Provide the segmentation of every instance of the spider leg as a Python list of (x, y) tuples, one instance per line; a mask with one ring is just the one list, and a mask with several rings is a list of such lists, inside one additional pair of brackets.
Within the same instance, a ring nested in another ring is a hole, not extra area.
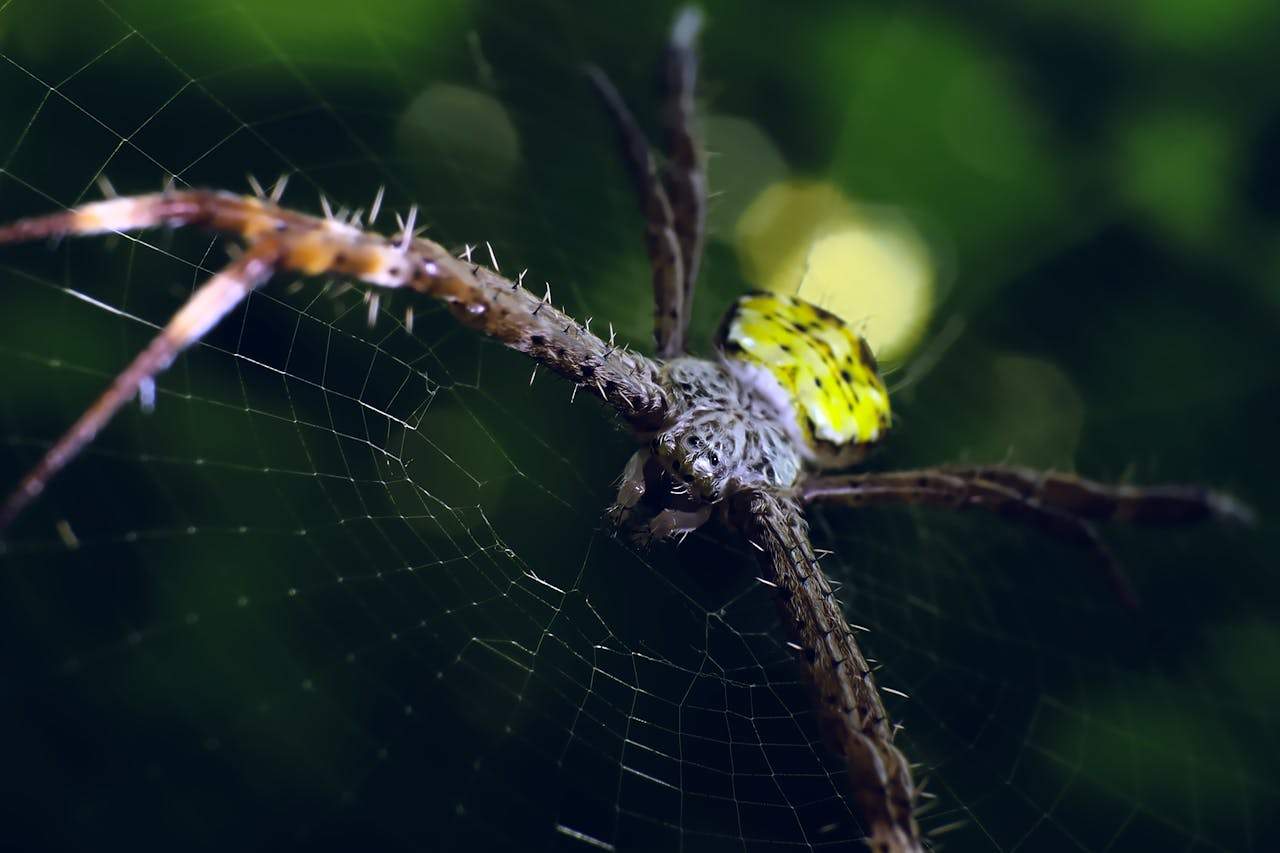
[(621, 140), (628, 168), (633, 180), (646, 226), (646, 246), (651, 263), (654, 298), (655, 340), (658, 358), (667, 359), (684, 354), (687, 319), (685, 312), (686, 275), (671, 201), (659, 175), (648, 141), (613, 84), (600, 69), (588, 65), (586, 72), (611, 116)]
[(691, 318), (693, 297), (705, 239), (708, 185), (704, 169), (702, 146), (695, 130), (696, 115), (695, 92), (698, 68), (696, 41), (702, 25), (702, 12), (695, 7), (685, 7), (674, 22), (666, 54), (665, 71), (667, 98), (665, 114), (667, 161), (662, 177), (671, 203), (675, 232), (678, 237), (684, 274), (682, 320), (686, 328)]
[(1117, 559), (1098, 534), (1093, 525), (1078, 517), (1042, 506), (1033, 501), (1025, 501), (1009, 506), (1020, 508), (1009, 513), (1014, 516), (1024, 516), (1032, 523), (1068, 542), (1075, 544), (1089, 554), (1121, 605), (1131, 611), (1139, 610), (1140, 604), (1136, 590)]
[(651, 456), (650, 451), (645, 447), (633, 453), (622, 474), (615, 503), (609, 510), (609, 515), (615, 527), (623, 526), (645, 494), (647, 489), (645, 467)]
[(1179, 525), (1211, 520), (1249, 525), (1255, 520), (1252, 510), (1234, 497), (1199, 486), (1171, 485), (1144, 487), (1105, 484), (1064, 473), (1046, 472), (1014, 466), (945, 467), (812, 478), (799, 488), (803, 502), (825, 501), (856, 505), (914, 503), (940, 505), (968, 504), (1002, 510), (1015, 501), (1031, 502), (1058, 513), (1090, 521), (1110, 521), (1150, 525)]
[(250, 293), (270, 278), (274, 262), (273, 251), (276, 247), (268, 245), (242, 255), (199, 287), (146, 348), (122, 371), (102, 394), (50, 448), (0, 507), (0, 529), (5, 528), (44, 488), (49, 481), (88, 444), (113, 416), (173, 361), (178, 354), (197, 341)]
[(1048, 507), (1085, 519), (1149, 525), (1179, 525), (1211, 520), (1250, 525), (1255, 521), (1253, 511), (1234, 497), (1196, 485), (1166, 485), (1143, 487), (1101, 483), (1069, 474), (1014, 466), (948, 467), (949, 472), (957, 476), (980, 479), (1008, 486)]
[(79, 235), (162, 226), (199, 225), (246, 240), (248, 252), (200, 287), (141, 355), (123, 371), (106, 392), (47, 453), (0, 510), (0, 530), (85, 446), (116, 411), (187, 347), (196, 342), (248, 293), (279, 272), (343, 276), (381, 287), (409, 289), (441, 300), (461, 323), (528, 355), (578, 385), (597, 390), (608, 405), (639, 431), (654, 430), (665, 418), (670, 404), (657, 378), (657, 363), (608, 344), (549, 303), (493, 271), (457, 259), (437, 243), (405, 233), (394, 240), (339, 221), (292, 212), (265, 200), (211, 191), (196, 190), (114, 199), (0, 227), (0, 244), (67, 235)]
[(1184, 524), (1210, 519), (1247, 523), (1252, 520), (1252, 511), (1232, 497), (1197, 486), (1158, 486), (1145, 488), (1102, 484), (1071, 475), (1007, 466), (937, 468), (813, 478), (801, 485), (800, 496), (805, 503), (826, 502), (855, 506), (916, 504), (955, 508), (977, 507), (1034, 524), (1052, 534), (1089, 550), (1119, 598), (1127, 607), (1136, 607), (1137, 597), (1120, 568), (1091, 525), (1091, 521), (1116, 521), (1151, 524)]
[(816, 703), (824, 736), (846, 762), (851, 793), (857, 809), (869, 828), (869, 845), (872, 851), (922, 851), (919, 830), (913, 815), (916, 793), (908, 762), (893, 742), (894, 732), (868, 664), (816, 558), (799, 502), (793, 497), (770, 492), (747, 492), (731, 497), (730, 517), (759, 553), (759, 560), (766, 579), (775, 589), (779, 611), (790, 632)]
[(675, 537), (694, 531), (703, 525), (711, 517), (714, 507), (710, 504), (705, 504), (695, 510), (686, 510), (671, 508), (663, 509), (649, 521), (647, 528), (649, 536), (655, 540)]

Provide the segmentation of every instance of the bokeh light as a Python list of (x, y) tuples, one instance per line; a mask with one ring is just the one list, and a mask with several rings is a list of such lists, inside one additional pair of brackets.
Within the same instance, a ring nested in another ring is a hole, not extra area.
[(811, 182), (780, 182), (765, 189), (739, 219), (735, 232), (736, 246), (749, 283), (767, 290), (795, 295), (833, 312), (858, 328), (881, 359), (892, 361), (905, 357), (917, 344), (931, 314), (935, 293), (934, 269), (925, 242), (900, 212), (887, 208), (858, 207), (831, 184)]

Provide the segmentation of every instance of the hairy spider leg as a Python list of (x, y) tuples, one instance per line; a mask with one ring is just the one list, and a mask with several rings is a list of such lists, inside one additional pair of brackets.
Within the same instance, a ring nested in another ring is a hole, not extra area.
[(999, 483), (1014, 489), (1024, 497), (1081, 518), (1144, 525), (1179, 525), (1208, 520), (1222, 521), (1249, 526), (1255, 522), (1254, 510), (1232, 496), (1197, 485), (1182, 484), (1146, 486), (1101, 483), (1062, 472), (1042, 471), (1016, 466), (947, 466), (941, 470), (950, 475)]
[(658, 364), (604, 342), (554, 306), (492, 271), (455, 258), (438, 244), (411, 234), (412, 224), (396, 240), (369, 232), (342, 221), (296, 213), (261, 199), (205, 190), (193, 190), (113, 199), (0, 227), (0, 245), (67, 235), (86, 235), (167, 226), (197, 225), (244, 239), (249, 250), (197, 289), (146, 349), (117, 378), (66, 434), (57, 440), (0, 508), (0, 529), (4, 529), (135, 393), (150, 396), (153, 378), (171, 364), (176, 355), (202, 337), (250, 293), (278, 272), (343, 276), (381, 287), (406, 288), (442, 300), (460, 322), (528, 355), (576, 384), (594, 390), (636, 430), (652, 429), (664, 420), (670, 403), (658, 379)]
[(1209, 520), (1249, 525), (1255, 521), (1251, 508), (1229, 495), (1196, 485), (1161, 485), (1141, 487), (1123, 484), (1107, 484), (1060, 472), (1039, 471), (1017, 466), (988, 466), (960, 467), (946, 466), (903, 471), (877, 472), (809, 478), (801, 487), (801, 496), (805, 503), (833, 502), (851, 505), (924, 504), (951, 506), (972, 506), (1002, 511), (1014, 503), (1025, 502), (1080, 519), (1150, 525), (1180, 525)]
[(907, 760), (893, 743), (894, 731), (871, 671), (830, 584), (817, 561), (800, 504), (794, 497), (758, 490), (736, 496), (731, 512), (734, 521), (759, 553), (758, 560), (774, 592), (781, 617), (788, 626), (817, 710), (824, 737), (846, 762), (849, 785), (859, 813), (867, 823), (869, 848), (880, 853), (909, 853), (923, 850), (913, 811), (917, 793)]
[(981, 508), (1036, 525), (1047, 532), (1089, 550), (1123, 605), (1136, 608), (1137, 597), (1122, 569), (1089, 522), (1100, 521), (1177, 525), (1212, 520), (1249, 524), (1253, 519), (1251, 510), (1233, 497), (1197, 486), (1171, 485), (1144, 487), (1105, 484), (1064, 473), (1039, 471), (1015, 466), (980, 466), (972, 467), (945, 467), (812, 478), (801, 485), (800, 496), (805, 503), (835, 503), (852, 506), (920, 504), (950, 508)]

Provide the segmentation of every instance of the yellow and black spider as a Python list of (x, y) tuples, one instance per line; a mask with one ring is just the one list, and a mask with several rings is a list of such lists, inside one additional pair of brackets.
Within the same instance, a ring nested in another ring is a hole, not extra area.
[(689, 356), (685, 338), (704, 239), (707, 187), (695, 126), (694, 93), (699, 12), (687, 9), (677, 17), (666, 57), (668, 155), (660, 168), (618, 93), (599, 70), (589, 72), (620, 133), (644, 214), (653, 278), (657, 358), (648, 358), (594, 334), (538, 294), (417, 234), (412, 210), (391, 238), (371, 230), (381, 210), (380, 192), (367, 217), (309, 216), (279, 206), (283, 182), (270, 194), (249, 197), (207, 190), (175, 191), (109, 200), (0, 227), (0, 243), (193, 224), (243, 240), (245, 251), (200, 287), (147, 347), (28, 473), (0, 510), (0, 528), (7, 527), (126, 402), (153, 397), (155, 377), (254, 291), (282, 272), (346, 277), (380, 288), (403, 288), (443, 301), (461, 323), (527, 355), (580, 387), (596, 393), (631, 428), (640, 446), (627, 464), (613, 513), (620, 523), (648, 538), (678, 537), (714, 518), (740, 532), (760, 556), (766, 582), (773, 586), (830, 744), (847, 764), (850, 791), (875, 850), (918, 851), (922, 844), (914, 816), (917, 792), (869, 666), (816, 559), (803, 512), (807, 504), (924, 504), (981, 508), (1030, 522), (1089, 548), (1126, 598), (1130, 595), (1094, 531), (1093, 522), (1185, 523), (1204, 519), (1248, 520), (1248, 511), (1229, 497), (1195, 486), (1135, 488), (1006, 466), (948, 467), (886, 473), (821, 475), (859, 462), (892, 428), (889, 396), (868, 343), (839, 317), (796, 298), (755, 292), (738, 298), (721, 322), (712, 359)]

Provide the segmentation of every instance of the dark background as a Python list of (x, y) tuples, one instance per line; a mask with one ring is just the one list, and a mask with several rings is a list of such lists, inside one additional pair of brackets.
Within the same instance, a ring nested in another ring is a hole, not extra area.
[[(568, 829), (626, 850), (861, 849), (835, 765), (822, 751), (766, 591), (755, 583), (740, 544), (706, 531), (681, 547), (638, 552), (611, 538), (601, 516), (630, 445), (594, 402), (545, 374), (529, 388), (527, 361), (456, 329), (436, 307), (419, 303), (413, 337), (397, 325), (407, 298), (394, 296), (371, 331), (360, 291), (276, 281), (162, 377), (156, 413), (127, 410), (5, 536), (0, 572), (0, 843), (18, 849), (590, 849)], [(1105, 479), (1208, 482), (1249, 500), (1262, 519), (1255, 530), (1106, 531), (1145, 601), (1140, 615), (1124, 613), (1076, 550), (990, 518), (923, 511), (824, 512), (813, 532), (885, 683), (912, 696), (889, 704), (938, 802), (921, 820), (949, 850), (1269, 849), (1278, 805), (1275, 436), (1280, 322), (1280, 89), (1273, 82), (1280, 13), (1270, 2), (711, 4), (701, 94), (706, 113), (749, 120), (758, 134), (709, 139), (717, 199), (693, 337), (703, 342), (743, 280), (733, 240), (735, 218), (764, 185), (787, 176), (826, 182), (856, 201), (895, 206), (925, 234), (935, 259), (939, 298), (930, 330), (963, 316), (966, 330), (926, 377), (897, 397), (898, 429), (872, 464), (889, 468), (962, 460), (1050, 465)], [(490, 240), (504, 270), (551, 282), (557, 302), (647, 350), (648, 288), (639, 224), (609, 128), (577, 70), (588, 59), (604, 66), (655, 134), (654, 68), (672, 12), (665, 4), (14, 1), (0, 5), (0, 220), (96, 199), (99, 172), (125, 194), (177, 184), (237, 188), (293, 172), (286, 203), (315, 212), (317, 191), (354, 208), (385, 182), (390, 209), (418, 201), (432, 237), (454, 247)], [(0, 257), (0, 481), (11, 484), (226, 254), (209, 235), (156, 233), (6, 249)]]

